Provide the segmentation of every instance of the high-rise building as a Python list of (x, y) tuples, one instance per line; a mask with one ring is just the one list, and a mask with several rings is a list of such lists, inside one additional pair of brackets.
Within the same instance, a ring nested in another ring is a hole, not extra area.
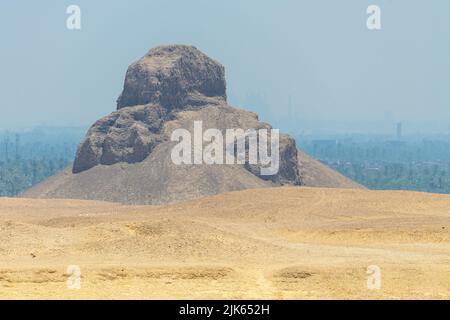
[(397, 140), (401, 140), (402, 136), (402, 124), (400, 121), (398, 124), (397, 122), (396, 128)]

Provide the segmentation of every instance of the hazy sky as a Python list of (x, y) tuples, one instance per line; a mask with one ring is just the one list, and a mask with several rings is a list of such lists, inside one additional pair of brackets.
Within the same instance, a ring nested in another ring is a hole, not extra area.
[[(75, 126), (92, 124), (95, 120), (115, 110), (117, 98), (121, 91), (127, 66), (145, 54), (151, 47), (171, 43), (192, 44), (225, 65), (230, 103), (259, 112), (262, 118), (289, 132), (315, 131), (383, 132), (394, 129), (393, 122), (402, 121), (406, 132), (416, 130), (423, 132), (448, 131), (450, 127), (450, 0), (307, 0), (278, 1), (244, 0), (214, 0), (80, 1), (44, 0), (38, 1), (2, 0), (0, 4), (0, 112), (0, 130), (41, 125)], [(82, 30), (75, 31), (66, 29), (66, 8), (71, 4), (79, 5), (82, 12)], [(366, 10), (369, 4), (380, 5), (382, 30), (370, 32), (366, 26)]]

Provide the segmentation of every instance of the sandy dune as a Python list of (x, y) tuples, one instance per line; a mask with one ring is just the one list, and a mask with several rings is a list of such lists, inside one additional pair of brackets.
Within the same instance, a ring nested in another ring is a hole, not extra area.
[[(450, 196), (410, 192), (377, 191), (296, 187), (240, 191), (169, 206), (126, 206), (113, 203), (69, 200), (0, 199), (0, 298), (135, 298), (250, 299), (257, 298), (280, 299), (344, 298), (368, 299), (397, 298), (450, 299)], [(381, 290), (368, 290), (366, 270), (370, 264), (381, 267)], [(68, 265), (78, 265), (81, 270), (81, 290), (67, 289)]]

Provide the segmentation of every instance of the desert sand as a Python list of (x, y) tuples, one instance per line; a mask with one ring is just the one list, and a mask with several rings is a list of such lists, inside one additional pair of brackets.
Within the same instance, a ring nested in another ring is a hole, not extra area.
[[(402, 191), (372, 191), (360, 189), (341, 189), (297, 187), (282, 187), (238, 191), (177, 204), (162, 206), (136, 206), (81, 200), (0, 199), (0, 298), (9, 299), (287, 299), (450, 299), (450, 196)], [(367, 288), (367, 268), (375, 264), (381, 269), (381, 289), (372, 291)], [(67, 289), (68, 265), (78, 265), (81, 271), (81, 289)]]

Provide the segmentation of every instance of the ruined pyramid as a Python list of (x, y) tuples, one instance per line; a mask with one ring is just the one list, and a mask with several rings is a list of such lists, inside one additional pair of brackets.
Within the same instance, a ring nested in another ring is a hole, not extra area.
[(261, 175), (261, 166), (246, 163), (242, 164), (175, 164), (171, 156), (175, 143), (171, 137), (174, 130), (182, 128), (194, 134), (194, 123), (200, 121), (203, 130), (216, 129), (223, 132), (228, 129), (239, 128), (246, 130), (272, 129), (271, 125), (259, 121), (255, 113), (232, 107), (227, 104), (224, 66), (192, 46), (178, 45), (154, 47), (143, 57), (129, 67), (126, 74), (123, 91), (117, 102), (117, 110), (94, 123), (79, 146), (73, 166), (68, 168), (24, 193), (22, 197), (43, 198), (60, 198), (102, 200), (133, 204), (161, 204), (177, 202), (230, 191), (286, 185), (351, 188), (362, 187), (298, 151), (294, 139), (285, 134), (279, 134), (279, 167), (277, 173), (270, 175)]

